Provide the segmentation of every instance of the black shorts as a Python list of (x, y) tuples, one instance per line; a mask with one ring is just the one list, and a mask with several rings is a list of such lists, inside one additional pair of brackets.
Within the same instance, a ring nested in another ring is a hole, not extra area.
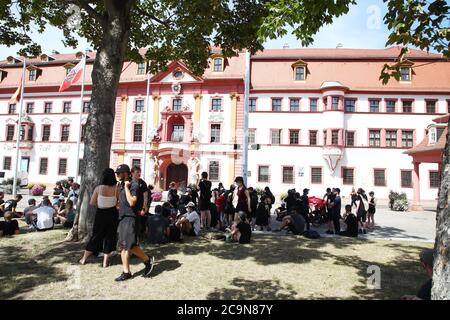
[(139, 245), (138, 239), (139, 229), (139, 224), (138, 219), (131, 217), (125, 217), (120, 220), (118, 228), (119, 236), (119, 245), (121, 249), (125, 250), (129, 250), (134, 247)]
[(366, 222), (367, 218), (367, 212), (363, 211), (365, 212), (358, 212), (357, 214), (357, 218), (359, 222), (364, 222), (362, 223)]

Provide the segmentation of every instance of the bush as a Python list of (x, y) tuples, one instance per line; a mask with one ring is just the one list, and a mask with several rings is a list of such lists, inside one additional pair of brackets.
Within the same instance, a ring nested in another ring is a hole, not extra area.
[(404, 192), (400, 193), (391, 190), (389, 194), (389, 206), (391, 210), (396, 211), (407, 211), (408, 209), (408, 202), (406, 194)]
[(30, 183), (27, 185), (27, 189), (32, 189), (35, 185), (36, 184)]
[(31, 189), (31, 194), (34, 196), (42, 196), (44, 191), (44, 188), (43, 187), (38, 185), (34, 185)]
[(151, 196), (152, 197), (152, 201), (155, 202), (160, 202), (162, 199), (162, 192), (153, 192)]

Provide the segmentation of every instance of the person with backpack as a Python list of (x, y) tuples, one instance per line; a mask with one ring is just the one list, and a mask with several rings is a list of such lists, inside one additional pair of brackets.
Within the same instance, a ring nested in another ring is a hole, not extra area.
[(154, 210), (155, 210), (154, 215), (149, 216), (146, 222), (147, 229), (146, 234), (146, 238), (149, 243), (156, 244), (160, 244), (167, 243), (170, 238), (170, 227), (169, 220), (161, 215), (163, 210), (162, 205), (157, 205)]
[(208, 172), (201, 172), (201, 178), (198, 185), (200, 192), (198, 207), (200, 211), (201, 221), (201, 229), (205, 228), (209, 230), (211, 223), (211, 214), (210, 209), (212, 193), (211, 189), (212, 185), (211, 181), (208, 180)]
[(368, 208), (368, 220), (367, 225), (369, 229), (373, 229), (375, 225), (374, 219), (374, 215), (376, 211), (376, 200), (374, 196), (374, 192), (372, 191), (370, 192), (369, 193), (370, 199), (368, 203), (369, 207)]
[(358, 198), (357, 217), (359, 224), (360, 230), (359, 228), (359, 233), (365, 234), (367, 233), (366, 228), (367, 210), (369, 209), (369, 205), (367, 196), (365, 192), (362, 188), (359, 188), (357, 192), (358, 194)]

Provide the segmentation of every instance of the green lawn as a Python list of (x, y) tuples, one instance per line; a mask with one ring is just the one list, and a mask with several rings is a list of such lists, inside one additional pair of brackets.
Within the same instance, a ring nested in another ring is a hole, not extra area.
[[(101, 268), (101, 259), (96, 259), (84, 266), (78, 266), (77, 262), (82, 254), (83, 245), (79, 243), (64, 243), (65, 230), (55, 230), (44, 233), (31, 232), (10, 238), (0, 238), (0, 299), (374, 299), (396, 299), (405, 294), (414, 294), (426, 277), (418, 261), (418, 254), (424, 248), (431, 248), (433, 244), (392, 241), (373, 241), (339, 238), (326, 238), (311, 240), (301, 237), (277, 235), (256, 235), (251, 245), (230, 244), (220, 241), (188, 238), (181, 244), (170, 244), (156, 247), (144, 245), (146, 252), (156, 255), (156, 263), (152, 278), (141, 278), (143, 265), (133, 259), (132, 271), (136, 274), (135, 278), (123, 283), (115, 283), (113, 279), (121, 273), (120, 258), (114, 257), (112, 266), (106, 269)], [(381, 289), (376, 290), (366, 287), (368, 265), (378, 265), (381, 269)]]

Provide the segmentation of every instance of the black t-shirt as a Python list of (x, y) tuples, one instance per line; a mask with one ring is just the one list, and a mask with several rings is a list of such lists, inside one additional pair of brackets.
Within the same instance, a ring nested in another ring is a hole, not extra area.
[(203, 180), (199, 182), (200, 196), (200, 200), (209, 202), (210, 200), (212, 195), (211, 190), (212, 185), (211, 181), (207, 180)]
[(422, 285), (418, 292), (417, 297), (423, 300), (431, 300), (431, 299), (432, 279), (430, 279)]
[(341, 212), (341, 200), (340, 196), (335, 196), (335, 197), (333, 201), (334, 204), (333, 209), (333, 215), (336, 217), (340, 216)]
[(138, 211), (142, 209), (143, 208), (144, 200), (144, 193), (148, 191), (148, 189), (147, 185), (145, 181), (141, 179), (140, 178), (138, 182), (137, 182), (139, 186), (138, 191), (137, 201), (135, 206), (138, 210)]
[(299, 235), (303, 234), (305, 227), (305, 219), (299, 214), (295, 213), (290, 215), (291, 219), (291, 224), (292, 230), (291, 230), (295, 235)]
[(285, 201), (287, 210), (290, 212), (290, 211), (295, 209), (296, 205), (296, 201), (297, 201), (294, 196), (290, 195), (283, 200)]
[[(125, 186), (121, 185), (120, 189), (119, 200), (119, 218), (121, 219), (125, 216), (127, 216), (136, 217), (138, 212), (141, 208), (136, 205), (133, 207), (130, 206), (128, 202), (126, 197)], [(130, 190), (131, 196), (138, 196), (139, 188), (139, 184), (134, 181), (129, 182), (131, 183)]]
[(168, 219), (162, 216), (163, 215), (155, 214), (157, 215), (152, 215), (148, 217), (147, 222), (147, 238), (150, 243), (164, 243), (168, 241), (165, 232), (169, 226), (170, 225)]
[(346, 226), (347, 224), (347, 228), (346, 230), (350, 236), (355, 237), (359, 236), (358, 235), (358, 221), (355, 215), (353, 214), (348, 214), (345, 220)]
[(3, 233), (4, 236), (9, 235), (14, 235), (16, 230), (19, 230), (18, 220), (12, 220), (10, 221), (1, 221), (0, 224), (0, 230), (4, 232)]
[(18, 207), (17, 206), (17, 201), (12, 199), (5, 201), (4, 211), (6, 211), (4, 212), (10, 211), (14, 208)]
[(250, 243), (251, 237), (251, 228), (250, 224), (243, 222), (239, 222), (236, 227), (239, 231), (241, 234), (241, 236), (239, 240), (239, 243), (243, 244), (246, 243)]

